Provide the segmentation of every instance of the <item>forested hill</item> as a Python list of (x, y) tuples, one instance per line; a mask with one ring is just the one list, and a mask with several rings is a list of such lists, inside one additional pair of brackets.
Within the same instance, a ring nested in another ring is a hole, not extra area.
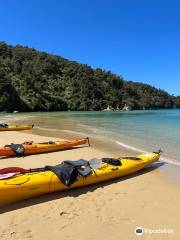
[(94, 69), (87, 65), (67, 60), (58, 56), (48, 54), (44, 52), (39, 52), (34, 49), (17, 45), (18, 46), (10, 46), (3, 42), (0, 42), (0, 111), (41, 111), (76, 110), (101, 110), (110, 106), (113, 108), (122, 108), (126, 105), (133, 109), (150, 109), (165, 108), (180, 107), (180, 99), (170, 95), (166, 92), (146, 84), (125, 81), (122, 77), (98, 68)]

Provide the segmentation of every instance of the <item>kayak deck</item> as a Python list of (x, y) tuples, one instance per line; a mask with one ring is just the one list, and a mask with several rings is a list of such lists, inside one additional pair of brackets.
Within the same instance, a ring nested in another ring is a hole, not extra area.
[(119, 177), (122, 177), (136, 172), (151, 164), (159, 159), (160, 155), (159, 153), (154, 153), (150, 154), (146, 154), (137, 156), (141, 160), (134, 160), (126, 158), (121, 158), (122, 166), (114, 166), (103, 162), (100, 169), (95, 169), (92, 174), (85, 178), (79, 176), (78, 180), (69, 187), (65, 186), (59, 179), (52, 171), (47, 171), (31, 173), (20, 174), (10, 179), (0, 180), (0, 206), (8, 203), (15, 202), (20, 200), (42, 195), (42, 194), (46, 194), (52, 192), (60, 191), (64, 190), (83, 186), (93, 184), (104, 181)]
[(0, 127), (0, 131), (12, 131), (25, 130), (29, 130), (33, 128), (35, 126), (33, 125), (18, 125), (20, 126), (14, 125), (8, 125), (10, 126), (3, 128), (4, 127)]
[[(24, 148), (24, 155), (36, 154), (41, 153), (51, 152), (61, 150), (69, 149), (75, 146), (82, 145), (88, 143), (88, 138), (82, 138), (84, 139), (68, 140), (64, 140), (52, 142), (40, 143), (33, 143), (29, 145), (30, 144), (22, 144), (22, 145)], [(9, 147), (4, 146), (6, 147), (0, 147), (0, 156), (14, 156), (17, 154)]]

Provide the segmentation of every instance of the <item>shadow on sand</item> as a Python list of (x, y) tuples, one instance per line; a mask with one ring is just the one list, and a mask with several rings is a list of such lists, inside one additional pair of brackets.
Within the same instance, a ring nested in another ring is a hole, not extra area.
[(101, 187), (102, 188), (112, 184), (126, 180), (132, 178), (145, 174), (154, 170), (157, 169), (167, 163), (163, 162), (157, 162), (148, 167), (145, 168), (135, 173), (128, 176), (123, 177), (110, 180), (104, 182), (98, 183), (91, 185), (73, 189), (66, 190), (61, 192), (57, 192), (51, 193), (37, 197), (25, 200), (15, 203), (6, 206), (0, 207), (0, 214), (7, 212), (13, 211), (19, 209), (24, 208), (38, 204), (51, 201), (54, 200), (64, 198), (68, 196), (73, 197), (75, 198), (88, 192), (92, 192)]

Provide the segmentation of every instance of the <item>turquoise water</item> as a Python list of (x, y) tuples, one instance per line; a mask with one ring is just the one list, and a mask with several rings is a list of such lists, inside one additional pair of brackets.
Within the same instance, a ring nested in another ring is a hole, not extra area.
[(180, 161), (180, 110), (152, 110), (150, 111), (115, 112), (62, 112), (40, 113), (14, 114), (1, 114), (1, 121), (17, 122), (20, 121), (32, 123), (32, 121), (37, 125), (43, 128), (59, 129), (63, 130), (79, 132), (91, 135), (108, 138), (114, 141), (115, 144), (124, 145), (130, 148), (135, 148), (146, 151), (153, 151), (161, 148), (164, 152), (163, 156), (173, 161)]

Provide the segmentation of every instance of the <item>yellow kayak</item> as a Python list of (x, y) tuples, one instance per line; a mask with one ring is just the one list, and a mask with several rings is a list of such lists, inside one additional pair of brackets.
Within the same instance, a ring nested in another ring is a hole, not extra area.
[(69, 187), (63, 184), (55, 174), (51, 171), (47, 171), (28, 173), (20, 174), (8, 179), (0, 180), (0, 206), (10, 203), (29, 198), (52, 192), (61, 191), (67, 189), (74, 188), (97, 183), (115, 178), (122, 177), (136, 172), (144, 168), (154, 162), (158, 160), (160, 156), (160, 153), (151, 153), (147, 154), (129, 157), (121, 158), (120, 159), (122, 166), (114, 166), (106, 163), (102, 163), (99, 169), (94, 169), (90, 175), (85, 178), (83, 177), (79, 177), (76, 182), (75, 182)]
[(25, 130), (29, 130), (33, 128), (35, 126), (33, 125), (18, 125), (20, 126), (16, 125), (9, 125), (6, 127), (0, 127), (0, 131), (14, 131)]

